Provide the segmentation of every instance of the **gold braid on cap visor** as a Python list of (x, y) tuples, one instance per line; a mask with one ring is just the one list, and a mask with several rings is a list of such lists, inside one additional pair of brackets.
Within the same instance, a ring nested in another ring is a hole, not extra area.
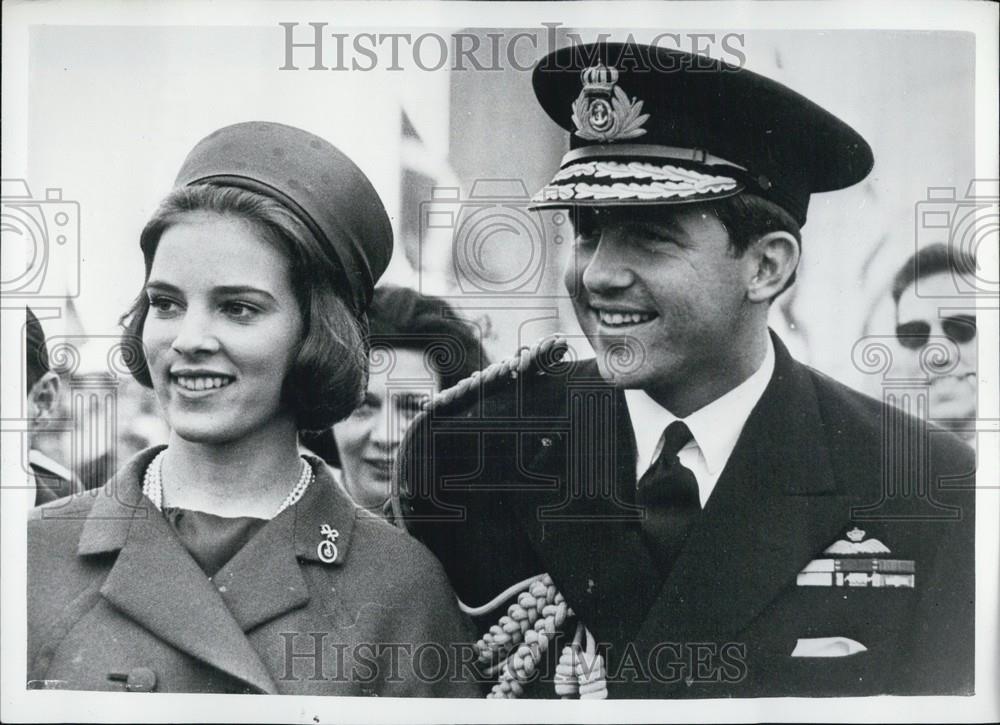
[[(744, 185), (731, 176), (707, 173), (675, 164), (663, 163), (666, 158), (696, 164), (703, 167), (729, 167), (735, 170), (746, 171), (742, 167), (713, 156), (702, 150), (633, 144), (610, 147), (586, 147), (570, 151), (563, 159), (562, 166), (550, 183), (542, 189), (530, 200), (535, 203), (587, 200), (601, 201), (605, 200), (666, 201), (706, 196), (729, 196), (743, 190)], [(637, 156), (655, 159), (660, 162), (634, 160), (619, 160), (623, 156)]]

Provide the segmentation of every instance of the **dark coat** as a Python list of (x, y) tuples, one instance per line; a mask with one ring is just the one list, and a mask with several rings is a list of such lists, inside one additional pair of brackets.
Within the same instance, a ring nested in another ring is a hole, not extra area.
[(79, 492), (84, 489), (71, 471), (37, 450), (31, 449), (29, 453), (29, 466), (34, 480), (36, 492), (35, 506), (39, 506)]
[[(472, 407), (439, 410), (417, 421), (404, 444), (399, 469), (402, 486), (413, 495), (407, 525), (441, 560), (463, 602), (482, 605), (514, 582), (547, 571), (606, 653), (610, 697), (691, 697), (967, 693), (973, 688), (974, 588), (974, 455), (958, 438), (899, 413), (793, 360), (777, 338), (775, 375), (748, 420), (731, 457), (671, 571), (660, 572), (640, 534), (641, 510), (634, 506), (637, 453), (624, 395), (602, 381), (594, 360), (574, 363), (545, 375), (518, 378)], [(855, 525), (892, 550), (883, 557), (914, 562), (914, 587), (800, 586), (797, 574)], [(791, 657), (799, 639), (846, 637), (868, 649), (845, 657)], [(479, 620), (481, 631), (506, 611)], [(552, 697), (551, 683), (536, 688)]]
[[(468, 620), (459, 610), (439, 564), (425, 548), (404, 533), (359, 509), (338, 491), (326, 467), (317, 459), (311, 459), (317, 477), (298, 503), (267, 523), (230, 562), (210, 580), (199, 568), (163, 517), (141, 493), (141, 475), (157, 450), (142, 451), (101, 489), (34, 510), (28, 526), (28, 686), (87, 690), (296, 694), (311, 695), (478, 696), (481, 690), (463, 678), (457, 660), (471, 658)], [(324, 523), (339, 532), (335, 562), (324, 563), (317, 552)], [(438, 658), (445, 653), (457, 676), (438, 672)]]

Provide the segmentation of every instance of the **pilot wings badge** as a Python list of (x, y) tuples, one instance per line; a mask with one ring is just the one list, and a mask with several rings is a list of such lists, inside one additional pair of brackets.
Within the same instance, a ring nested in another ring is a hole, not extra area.
[(890, 549), (878, 539), (872, 538), (865, 540), (866, 532), (856, 527), (845, 533), (845, 538), (838, 540), (824, 550), (824, 557), (811, 560), (797, 576), (797, 586), (860, 587), (881, 587), (911, 589), (915, 587), (916, 567), (915, 561), (883, 557), (891, 553)]
[(572, 106), (572, 119), (576, 128), (575, 135), (581, 138), (604, 143), (634, 138), (647, 133), (641, 126), (649, 119), (649, 114), (642, 114), (643, 102), (629, 97), (617, 84), (619, 73), (615, 68), (601, 64), (584, 69), (581, 74), (583, 88)]

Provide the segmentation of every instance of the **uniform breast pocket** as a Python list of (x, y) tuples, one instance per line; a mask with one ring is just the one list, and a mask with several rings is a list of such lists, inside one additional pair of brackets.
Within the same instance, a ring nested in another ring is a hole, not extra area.
[(782, 685), (788, 688), (791, 694), (815, 696), (846, 696), (877, 693), (880, 689), (880, 684), (885, 675), (884, 669), (887, 665), (883, 653), (866, 650), (835, 656), (826, 655), (804, 656), (786, 656), (783, 664)]
[(874, 694), (884, 691), (892, 676), (892, 660), (898, 650), (898, 634), (906, 625), (913, 599), (911, 590), (850, 589), (833, 587), (798, 587), (783, 598), (758, 624), (756, 632), (759, 674), (773, 686), (789, 695), (848, 695)]

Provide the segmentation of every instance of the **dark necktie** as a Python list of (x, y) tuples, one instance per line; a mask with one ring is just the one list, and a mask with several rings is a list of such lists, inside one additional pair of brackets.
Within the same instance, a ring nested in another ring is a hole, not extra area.
[(645, 518), (642, 524), (642, 530), (647, 543), (665, 571), (669, 570), (686, 537), (690, 526), (701, 510), (697, 480), (691, 471), (679, 462), (678, 453), (693, 437), (686, 424), (681, 421), (675, 421), (668, 426), (663, 435), (663, 446), (657, 459), (637, 483), (637, 503), (645, 508)]

